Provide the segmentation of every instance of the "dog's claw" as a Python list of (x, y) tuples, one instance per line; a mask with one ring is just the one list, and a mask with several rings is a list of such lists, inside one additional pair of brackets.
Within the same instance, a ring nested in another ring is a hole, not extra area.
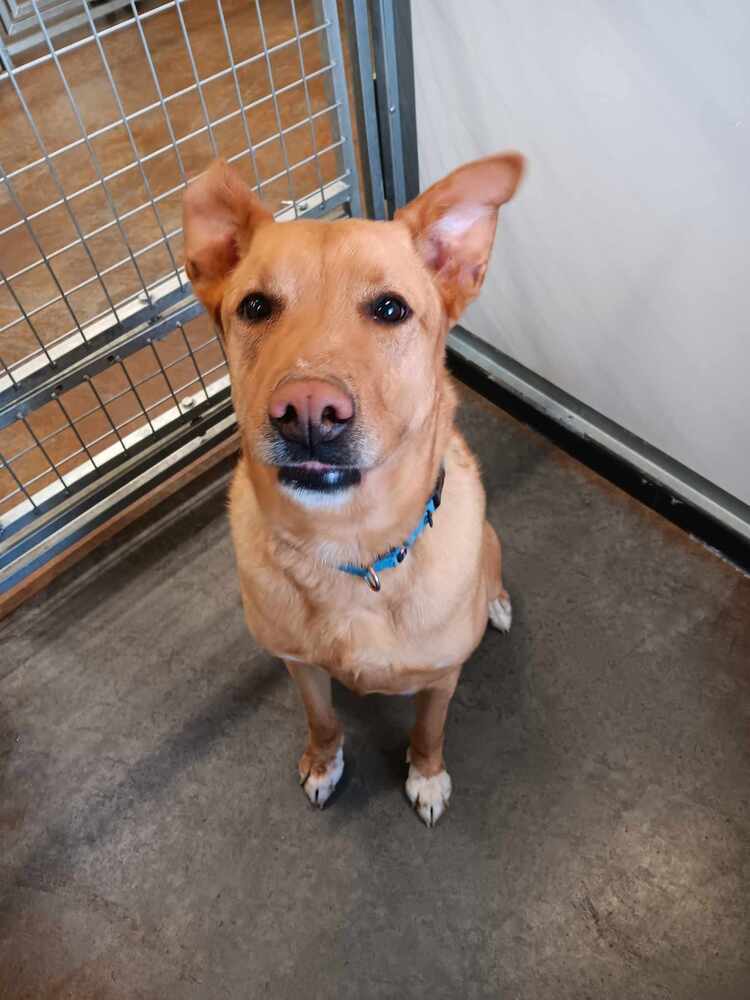
[(344, 765), (343, 751), (340, 746), (335, 756), (331, 759), (325, 771), (319, 774), (312, 769), (308, 771), (301, 784), (311, 804), (320, 809), (324, 807), (334, 790), (343, 773)]
[(434, 827), (446, 809), (451, 795), (452, 787), (450, 776), (445, 770), (429, 778), (422, 775), (414, 766), (410, 765), (405, 788), (408, 799), (414, 807), (419, 816), (428, 828)]

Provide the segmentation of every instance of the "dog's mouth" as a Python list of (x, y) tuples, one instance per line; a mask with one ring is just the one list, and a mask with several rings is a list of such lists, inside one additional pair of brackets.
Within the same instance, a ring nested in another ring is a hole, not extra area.
[(310, 461), (299, 464), (280, 466), (278, 472), (279, 482), (285, 486), (295, 489), (318, 493), (325, 493), (329, 494), (348, 489), (360, 483), (361, 479), (361, 470), (353, 466), (330, 465), (314, 461)]

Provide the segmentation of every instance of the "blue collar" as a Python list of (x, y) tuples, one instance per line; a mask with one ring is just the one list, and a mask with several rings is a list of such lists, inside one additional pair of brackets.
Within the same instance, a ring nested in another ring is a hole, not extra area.
[(344, 572), (364, 579), (373, 591), (380, 591), (381, 587), (379, 575), (384, 570), (395, 568), (403, 562), (410, 549), (428, 525), (432, 528), (433, 520), (433, 515), (440, 505), (445, 476), (445, 470), (441, 467), (434, 491), (425, 505), (425, 510), (416, 527), (402, 544), (391, 549), (368, 566), (347, 563), (339, 565), (338, 569)]

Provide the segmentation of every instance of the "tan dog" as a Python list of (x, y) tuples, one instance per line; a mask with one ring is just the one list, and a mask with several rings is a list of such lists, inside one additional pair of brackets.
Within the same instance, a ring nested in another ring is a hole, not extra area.
[(463, 665), (478, 644), (489, 620), (503, 631), (511, 626), (511, 604), (502, 584), (499, 541), (485, 517), (485, 498), (475, 458), (454, 426), (455, 393), (444, 364), (446, 332), (480, 290), (494, 238), (499, 207), (511, 198), (522, 174), (523, 158), (512, 152), (467, 164), (425, 192), (388, 222), (354, 221), (278, 223), (226, 163), (219, 161), (187, 188), (184, 204), (186, 267), (196, 293), (223, 332), (243, 450), (230, 492), (231, 522), (247, 624), (258, 643), (283, 660), (299, 687), (309, 722), (309, 738), (298, 769), (308, 798), (322, 807), (343, 773), (343, 732), (331, 703), (331, 675), (357, 693), (416, 694), (416, 723), (411, 735), (406, 793), (428, 826), (438, 821), (452, 791), (442, 754), (445, 717)]

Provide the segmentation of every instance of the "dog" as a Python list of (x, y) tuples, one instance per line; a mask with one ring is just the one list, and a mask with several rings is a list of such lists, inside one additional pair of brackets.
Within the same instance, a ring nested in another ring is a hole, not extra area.
[(500, 542), (485, 516), (485, 497), (476, 460), (453, 423), (457, 397), (444, 361), (447, 332), (480, 291), (494, 240), (499, 208), (513, 196), (523, 173), (523, 157), (512, 151), (465, 164), (418, 196), (386, 222), (357, 220), (278, 222), (230, 166), (219, 160), (187, 187), (183, 204), (186, 274), (224, 340), (242, 452), (230, 489), (230, 520), (246, 622), (258, 644), (283, 661), (299, 689), (310, 733), (299, 763), (299, 777), (310, 802), (322, 808), (343, 774), (343, 730), (332, 705), (331, 677), (359, 694), (415, 695), (416, 717), (408, 752), (407, 796), (426, 825), (435, 825), (449, 802), (452, 785), (443, 758), (444, 725), (462, 666), (478, 645), (489, 622), (503, 632), (511, 628), (511, 602), (502, 582)]

